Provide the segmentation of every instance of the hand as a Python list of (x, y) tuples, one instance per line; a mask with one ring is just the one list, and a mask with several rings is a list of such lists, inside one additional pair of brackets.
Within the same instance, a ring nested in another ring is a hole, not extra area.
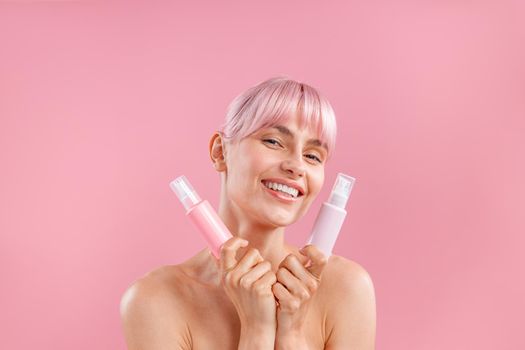
[(219, 264), (221, 279), (221, 283), (227, 295), (234, 305), (236, 309), (241, 322), (241, 327), (245, 329), (259, 329), (263, 330), (270, 329), (275, 333), (276, 325), (276, 302), (272, 290), (272, 286), (276, 281), (276, 277), (271, 268), (271, 263), (264, 260), (257, 249), (249, 248), (238, 262), (236, 258), (237, 251), (242, 247), (247, 247), (249, 242), (238, 237), (233, 237), (221, 246), (221, 254)]
[[(289, 255), (282, 261), (276, 274), (277, 280), (272, 289), (278, 303), (277, 314), (277, 327), (276, 342), (281, 337), (300, 337), (304, 334), (303, 329), (304, 321), (308, 312), (310, 301), (320, 285), (322, 272), (327, 262), (327, 259), (322, 252), (312, 245), (309, 245), (300, 250), (302, 256)], [(312, 263), (307, 266), (304, 264), (309, 261)]]

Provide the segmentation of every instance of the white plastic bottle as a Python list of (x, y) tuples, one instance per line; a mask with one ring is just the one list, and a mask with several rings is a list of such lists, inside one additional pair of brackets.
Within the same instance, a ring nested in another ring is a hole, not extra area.
[(332, 255), (332, 251), (347, 213), (345, 209), (348, 200), (355, 180), (354, 178), (339, 172), (337, 178), (328, 201), (323, 203), (313, 226), (312, 232), (307, 244), (313, 244), (324, 253), (325, 257), (328, 258)]

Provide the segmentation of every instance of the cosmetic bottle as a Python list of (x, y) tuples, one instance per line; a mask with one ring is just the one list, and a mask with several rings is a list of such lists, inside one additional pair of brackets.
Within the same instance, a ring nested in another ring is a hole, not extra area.
[(323, 203), (313, 226), (312, 232), (307, 244), (312, 244), (322, 251), (327, 259), (332, 255), (332, 251), (347, 213), (345, 209), (348, 200), (355, 180), (354, 178), (339, 172), (337, 178), (328, 201)]
[(202, 200), (193, 188), (185, 176), (183, 175), (170, 182), (170, 186), (186, 210), (186, 214), (190, 219), (199, 232), (203, 235), (213, 255), (218, 259), (220, 258), (220, 249), (223, 244), (233, 236), (216, 212), (207, 200)]

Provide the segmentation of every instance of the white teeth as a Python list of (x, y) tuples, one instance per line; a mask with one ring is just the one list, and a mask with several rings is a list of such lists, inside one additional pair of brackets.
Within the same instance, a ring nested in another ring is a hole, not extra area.
[(287, 186), (285, 185), (271, 182), (268, 182), (264, 183), (266, 187), (270, 188), (274, 190), (283, 192), (288, 194), (295, 198), (296, 197), (298, 196), (298, 190)]

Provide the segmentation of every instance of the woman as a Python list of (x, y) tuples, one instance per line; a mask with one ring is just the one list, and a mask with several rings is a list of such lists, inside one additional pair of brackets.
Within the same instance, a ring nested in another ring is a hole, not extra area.
[(284, 77), (278, 77), (263, 82), (249, 89), (234, 100), (229, 107), (225, 125), (211, 137), (209, 145), (210, 157), (215, 169), (221, 175), (221, 191), (218, 214), (234, 236), (222, 246), (220, 259), (216, 259), (207, 248), (179, 265), (158, 268), (135, 282), (124, 294), (121, 301), (121, 316), (128, 349), (251, 349), (375, 349), (375, 299), (373, 282), (361, 265), (334, 254), (328, 259), (311, 244), (300, 250), (284, 241), (284, 228), (303, 217), (323, 186), (325, 165), (334, 149), (336, 128), (335, 117), (329, 102), (310, 86)]

